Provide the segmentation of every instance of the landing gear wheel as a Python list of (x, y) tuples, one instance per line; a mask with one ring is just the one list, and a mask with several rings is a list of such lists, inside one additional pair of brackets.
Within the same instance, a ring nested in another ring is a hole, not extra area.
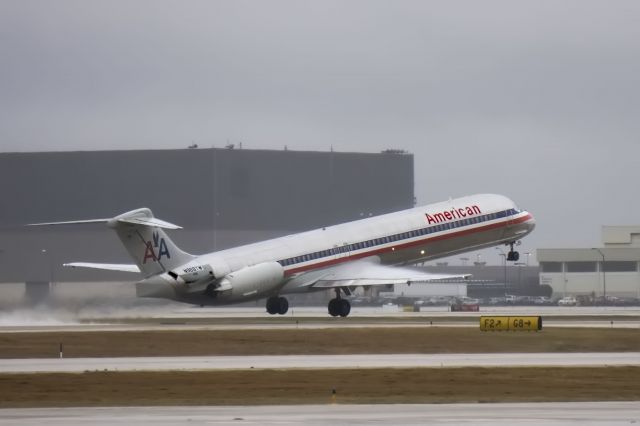
[(519, 252), (515, 251), (509, 251), (507, 255), (507, 260), (510, 261), (517, 262), (519, 259)]
[(279, 309), (280, 305), (279, 298), (276, 296), (272, 296), (267, 299), (266, 305), (266, 309), (269, 314), (273, 315), (279, 313)]
[(289, 306), (288, 301), (285, 297), (279, 297), (277, 298), (278, 302), (278, 314), (283, 315), (287, 313), (288, 309)]
[(340, 303), (341, 299), (334, 298), (329, 301), (328, 307), (328, 311), (331, 316), (335, 317), (339, 315), (340, 313)]
[(333, 298), (335, 299), (331, 299), (328, 305), (328, 311), (331, 316), (336, 317), (338, 316), (345, 317), (349, 315), (351, 307), (349, 300), (344, 299)]
[[(511, 261), (516, 262), (518, 261), (520, 256), (518, 252), (514, 250), (514, 245), (516, 244), (515, 242), (511, 242), (510, 244), (509, 242), (510, 250), (507, 255), (507, 261)], [(519, 242), (516, 243), (519, 244)]]
[(340, 305), (339, 303), (340, 310), (339, 315), (342, 317), (346, 317), (349, 315), (351, 307), (349, 301), (345, 299), (340, 299)]

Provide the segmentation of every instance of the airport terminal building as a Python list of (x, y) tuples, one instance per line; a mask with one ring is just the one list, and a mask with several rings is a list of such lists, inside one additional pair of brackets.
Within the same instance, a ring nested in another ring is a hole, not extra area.
[(602, 237), (603, 247), (593, 248), (559, 249), (537, 249), (537, 258), (540, 264), (540, 285), (546, 284), (552, 287), (554, 296), (559, 297), (582, 295), (597, 298), (611, 297), (624, 298), (640, 298), (640, 226), (602, 226)]

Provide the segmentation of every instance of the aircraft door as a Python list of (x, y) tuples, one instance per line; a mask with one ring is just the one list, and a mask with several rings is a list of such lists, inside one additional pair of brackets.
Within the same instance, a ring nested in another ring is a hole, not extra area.
[(339, 245), (335, 245), (333, 251), (334, 249), (334, 253), (335, 259), (347, 258), (350, 254), (350, 249), (349, 244), (345, 242), (341, 246)]

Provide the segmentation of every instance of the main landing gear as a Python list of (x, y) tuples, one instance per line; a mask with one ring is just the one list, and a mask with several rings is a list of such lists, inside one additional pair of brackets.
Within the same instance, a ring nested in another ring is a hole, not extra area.
[(517, 262), (519, 260), (520, 256), (518, 251), (514, 251), (514, 246), (517, 242), (511, 242), (510, 244), (509, 242), (510, 250), (507, 254), (507, 256), (506, 260), (509, 261)]
[(349, 315), (351, 308), (350, 303), (347, 299), (342, 299), (340, 293), (340, 288), (335, 289), (336, 294), (336, 298), (330, 300), (328, 307), (328, 311), (331, 316), (336, 317), (338, 316), (345, 317)]
[(287, 313), (289, 307), (288, 300), (284, 297), (272, 296), (267, 299), (266, 305), (266, 309), (268, 313), (272, 315), (277, 314), (283, 315)]

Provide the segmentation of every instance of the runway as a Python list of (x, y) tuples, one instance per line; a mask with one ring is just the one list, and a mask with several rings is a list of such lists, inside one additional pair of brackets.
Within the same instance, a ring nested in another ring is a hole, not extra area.
[(19, 309), (0, 313), (0, 332), (31, 332), (50, 331), (54, 332), (83, 331), (210, 330), (361, 328), (366, 327), (391, 328), (400, 327), (478, 327), (480, 315), (539, 315), (543, 317), (544, 327), (617, 328), (640, 329), (640, 307), (581, 307), (527, 306), (481, 307), (481, 312), (449, 312), (447, 307), (427, 307), (420, 312), (386, 311), (380, 307), (354, 307), (350, 316), (346, 319), (328, 317), (325, 307), (311, 307), (293, 308), (286, 316), (272, 316), (267, 314), (263, 307), (237, 307), (201, 308), (176, 306), (172, 304), (164, 306), (134, 308), (72, 313), (57, 309)]
[(620, 353), (502, 353), (480, 354), (397, 354), (353, 355), (311, 355), (212, 356), (156, 357), (87, 358), (43, 359), (0, 359), (0, 373), (27, 373), (60, 372), (75, 373), (87, 371), (163, 371), (186, 370), (276, 369), (389, 368), (481, 367), (512, 367), (555, 366), (569, 367), (584, 366), (640, 366), (640, 353), (636, 352)]
[(275, 425), (296, 424), (319, 425), (359, 425), (388, 424), (449, 426), (453, 424), (464, 424), (485, 426), (494, 425), (587, 425), (594, 426), (639, 424), (640, 420), (640, 402), (574, 402), (570, 403), (450, 404), (392, 405), (303, 405), (290, 406), (150, 407), (70, 408), (0, 409), (0, 422), (4, 425), (24, 425), (77, 426), (89, 424), (118, 425), (201, 425), (205, 424), (228, 425)]
[[(533, 305), (527, 306), (490, 306), (482, 305), (479, 312), (451, 312), (448, 306), (422, 306), (419, 312), (405, 311), (400, 307), (396, 310), (387, 306), (369, 306), (353, 305), (350, 316), (365, 317), (392, 317), (397, 316), (418, 318), (428, 316), (463, 317), (486, 315), (526, 315), (581, 316), (607, 316), (611, 315), (628, 316), (640, 316), (640, 306), (537, 306)], [(167, 318), (176, 317), (269, 317), (263, 306), (255, 307), (230, 307), (201, 308), (197, 307), (184, 307), (165, 310), (160, 316)], [(328, 318), (326, 306), (311, 306), (297, 307), (293, 306), (286, 316), (296, 316)]]
[[(272, 330), (276, 329), (285, 330), (299, 329), (304, 330), (313, 330), (337, 328), (351, 329), (364, 328), (414, 328), (437, 327), (456, 327), (479, 328), (478, 320), (474, 318), (473, 322), (449, 322), (445, 321), (441, 322), (433, 321), (429, 323), (399, 322), (390, 323), (380, 322), (362, 322), (356, 323), (338, 322), (342, 320), (330, 320), (326, 322), (310, 323), (298, 323), (294, 321), (287, 323), (257, 324), (183, 324), (166, 322), (162, 324), (82, 324), (51, 326), (36, 325), (32, 326), (16, 326), (0, 327), (0, 333), (6, 332), (17, 333), (44, 332), (101, 332), (154, 331), (163, 331), (180, 330), (187, 331), (210, 330)], [(624, 329), (640, 329), (640, 321), (616, 321), (612, 322), (608, 320), (592, 321), (571, 321), (565, 320), (551, 321), (543, 319), (543, 328), (601, 328)]]
[[(495, 314), (504, 315), (514, 314), (518, 315), (577, 316), (575, 315), (598, 316), (618, 315), (623, 316), (640, 316), (640, 306), (628, 306), (624, 307), (608, 306), (570, 306), (566, 307), (558, 306), (488, 306), (482, 305), (479, 312), (451, 312), (448, 306), (422, 306), (418, 312), (408, 311), (403, 311), (402, 307), (384, 306), (369, 306), (353, 305), (350, 316), (359, 317), (418, 317), (431, 316), (464, 317)], [(194, 307), (172, 304), (165, 307), (144, 308), (140, 311), (136, 309), (140, 317), (185, 318), (226, 318), (271, 317), (265, 311), (264, 306), (246, 307), (223, 306), (219, 307)], [(310, 317), (329, 318), (326, 306), (313, 306), (291, 307), (285, 317)], [(113, 317), (123, 317), (130, 316), (132, 312), (118, 310)]]

